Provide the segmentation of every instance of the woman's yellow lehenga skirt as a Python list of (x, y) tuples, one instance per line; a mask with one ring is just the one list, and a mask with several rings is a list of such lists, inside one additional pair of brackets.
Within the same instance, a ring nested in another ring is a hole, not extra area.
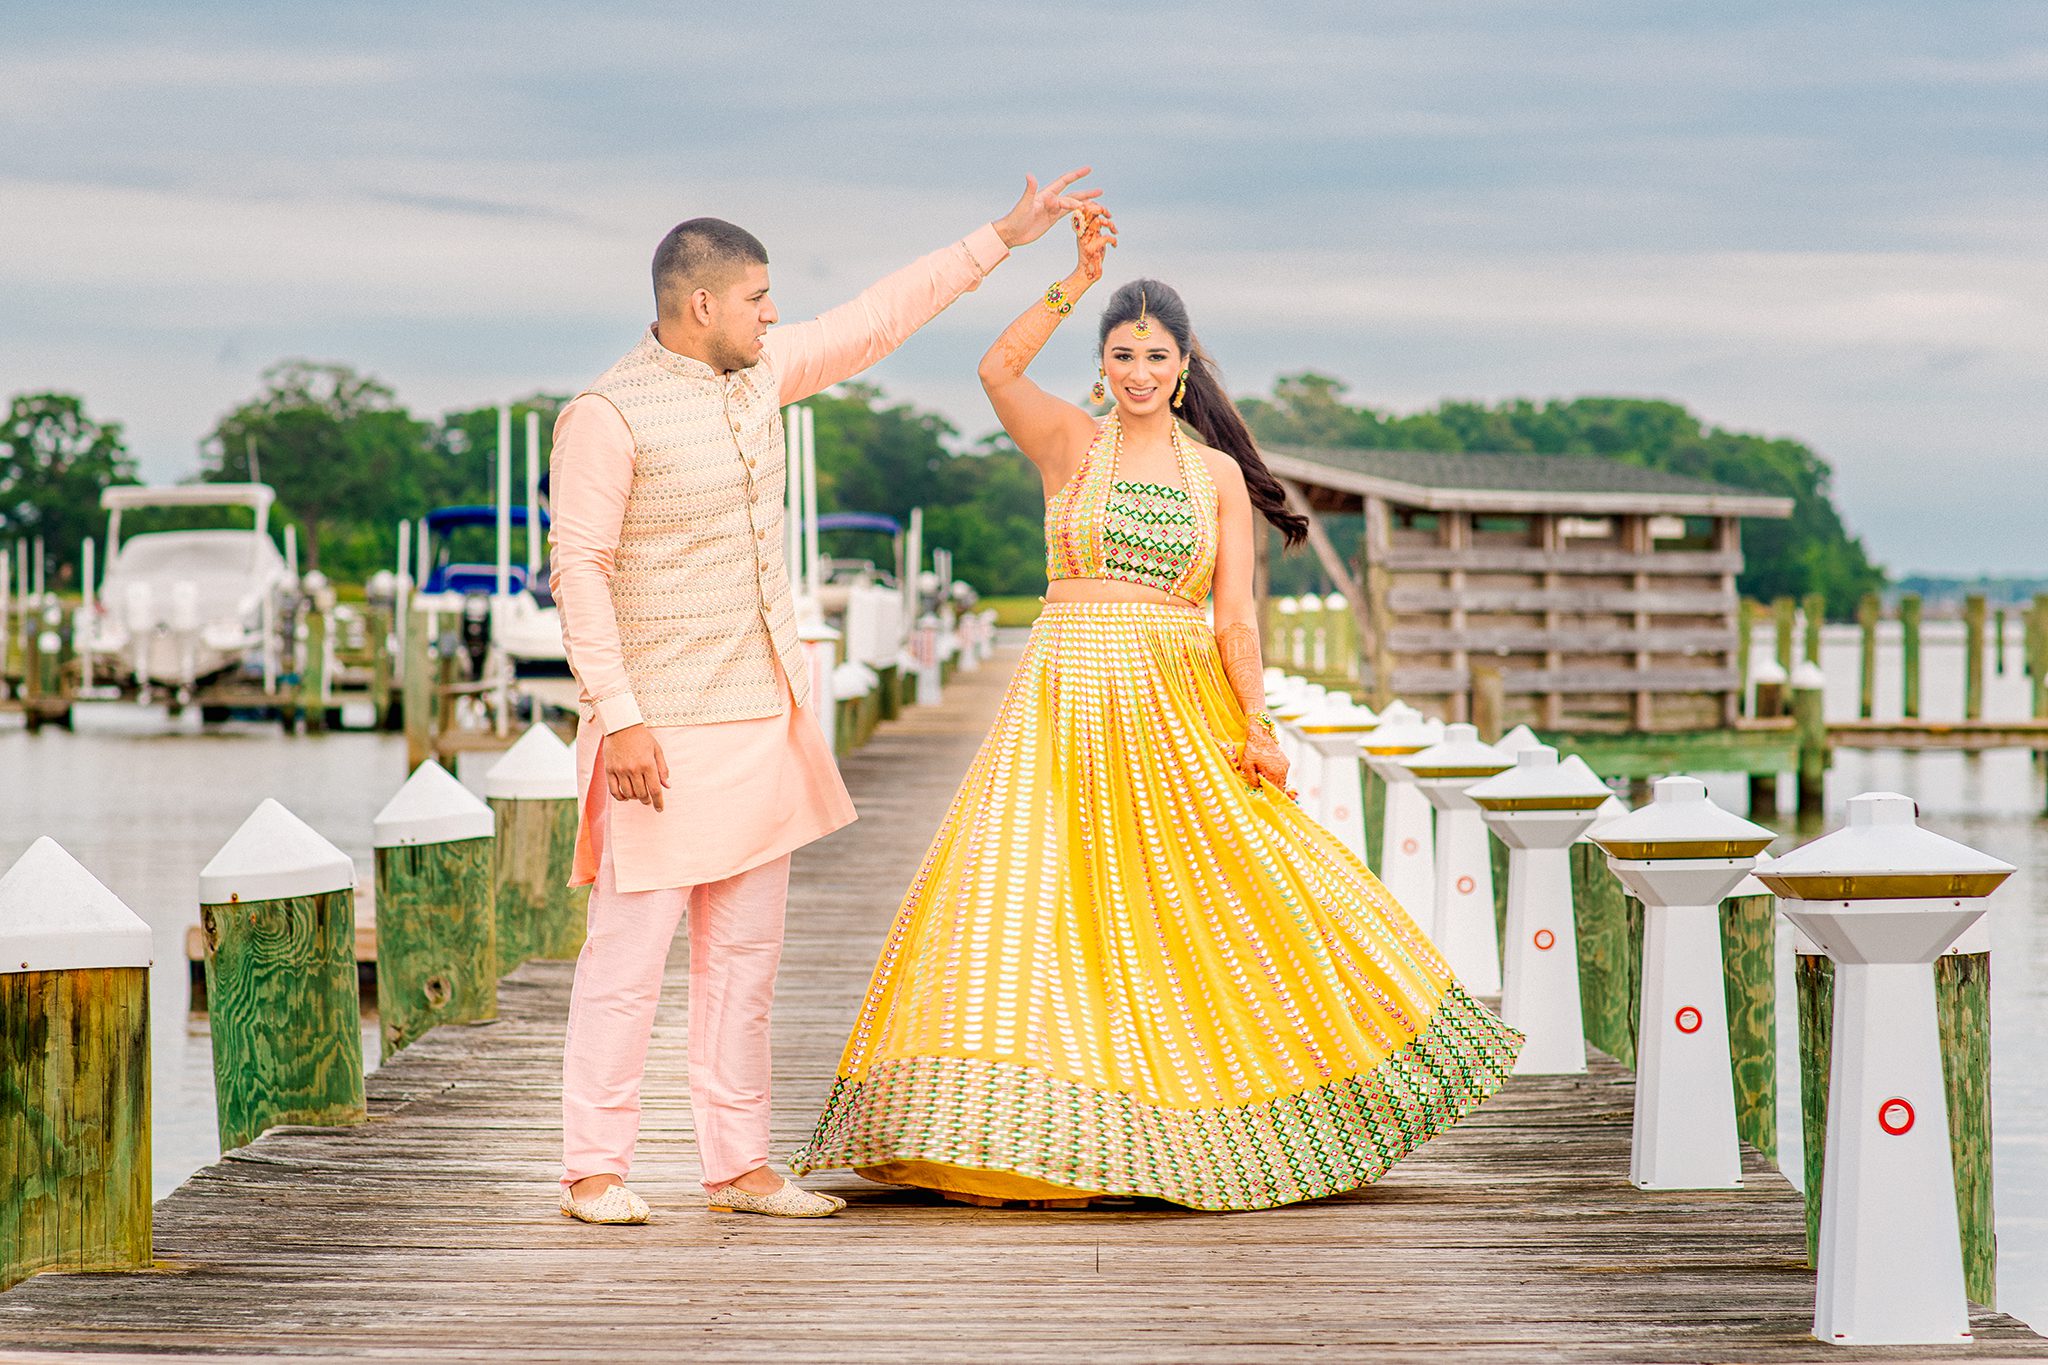
[(816, 1132), (791, 1163), (798, 1172), (849, 1166), (876, 1180), (999, 1198), (1142, 1194), (1208, 1210), (1255, 1209), (1326, 1196), (1373, 1182), (1416, 1146), (1448, 1128), (1505, 1083), (1522, 1039), (1464, 992), (1428, 940), (1370, 872), (1331, 835), (1270, 784), (1252, 793), (1231, 763), (1245, 727), (1202, 612), (1163, 604), (1056, 603), (1045, 606), (990, 734), (964, 780), (889, 933)]

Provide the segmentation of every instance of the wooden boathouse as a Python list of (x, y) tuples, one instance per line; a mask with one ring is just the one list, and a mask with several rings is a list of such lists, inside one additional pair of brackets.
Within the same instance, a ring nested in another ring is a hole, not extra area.
[(1798, 766), (1792, 723), (1744, 717), (1738, 577), (1743, 519), (1789, 517), (1792, 500), (1641, 467), (1616, 459), (1575, 455), (1456, 453), (1269, 446), (1262, 452), (1296, 509), (1311, 519), (1310, 547), (1348, 609), (1345, 657), (1327, 660), (1331, 686), (1348, 685), (1376, 704), (1395, 697), (1446, 719), (1473, 719), (1490, 731), (1524, 722), (1614, 776), (1648, 776), (1687, 769), (1776, 773)]

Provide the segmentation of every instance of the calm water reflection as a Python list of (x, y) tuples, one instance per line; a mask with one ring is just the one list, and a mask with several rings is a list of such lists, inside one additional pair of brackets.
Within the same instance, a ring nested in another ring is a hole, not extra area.
[[(356, 860), (359, 878), (370, 873), (370, 820), (403, 778), (404, 745), (397, 737), (351, 733), (292, 739), (259, 725), (205, 733), (175, 733), (109, 712), (76, 735), (0, 730), (0, 867), (7, 866), (36, 836), (52, 835), (151, 924), (154, 934), (155, 1186), (160, 1197), (217, 1156), (210, 1053), (205, 1020), (188, 1015), (184, 936), (196, 917), (197, 872), (262, 797), (273, 795)], [(2036, 1323), (2048, 1323), (2048, 931), (2040, 908), (2048, 891), (2048, 825), (2042, 824), (2043, 780), (2029, 754), (2003, 751), (1980, 756), (1842, 753), (1828, 783), (1829, 827), (1840, 823), (1842, 803), (1862, 790), (1895, 789), (1919, 799), (1927, 825), (2007, 859), (2020, 869), (1993, 902), (1994, 1103), (1997, 1111), (1996, 1184), (2002, 1308)], [(1962, 641), (1959, 626), (1933, 622), (1924, 636), (1923, 714), (1933, 718), (1961, 716)], [(1822, 649), (1830, 717), (1852, 717), (1858, 701), (1858, 641), (1852, 629), (1828, 631)], [(1781, 1069), (1788, 1171), (1799, 1171), (1795, 1031), (1789, 1016), (1789, 944), (1781, 943)], [(2026, 715), (2028, 686), (2018, 674), (2017, 628), (2007, 652), (2013, 672), (1987, 679), (1987, 715)], [(1898, 649), (1889, 639), (1880, 651), (1879, 716), (1899, 715)], [(1710, 776), (1718, 799), (1741, 808), (1744, 784)], [(364, 1029), (365, 1056), (374, 1064), (377, 1046), (373, 1020)]]

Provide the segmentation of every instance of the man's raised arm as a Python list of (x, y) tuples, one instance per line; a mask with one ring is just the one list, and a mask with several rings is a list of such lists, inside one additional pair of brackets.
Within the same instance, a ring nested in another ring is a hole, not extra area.
[(1025, 192), (1010, 212), (966, 237), (887, 276), (850, 301), (808, 322), (770, 330), (763, 344), (778, 373), (780, 403), (795, 403), (871, 367), (1001, 263), (1011, 248), (1036, 240), (1058, 219), (1101, 192), (1092, 190), (1070, 195), (1065, 190), (1090, 170), (1084, 166), (1042, 188), (1029, 176)]

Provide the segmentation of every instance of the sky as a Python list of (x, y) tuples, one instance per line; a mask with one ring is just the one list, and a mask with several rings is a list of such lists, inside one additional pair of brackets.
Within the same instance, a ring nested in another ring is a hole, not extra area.
[[(1845, 519), (1893, 572), (2048, 574), (2048, 255), (2048, 6), (2033, 0), (1669, 4), (1656, 0), (1486, 0), (1286, 5), (604, 5), (335, 3), (318, 7), (14, 0), (0, 16), (0, 395), (52, 388), (83, 394), (94, 417), (120, 422), (151, 481), (191, 476), (204, 435), (285, 357), (344, 362), (378, 376), (423, 415), (586, 384), (633, 343), (651, 314), (646, 263), (669, 225), (703, 213), (738, 221), (766, 241), (783, 317), (807, 317), (1009, 208), (1024, 180), (1090, 163), (1123, 232), (1107, 282), (1151, 274), (1175, 283), (1235, 393), (1265, 392), (1276, 376), (1313, 369), (1343, 379), (1355, 400), (1402, 412), (1462, 399), (1623, 394), (1674, 399), (1721, 427), (1801, 438), (1831, 463)], [(994, 428), (973, 371), (988, 341), (1072, 261), (1064, 228), (1015, 257), (869, 375), (892, 397), (942, 411), (971, 439)], [(1093, 376), (1086, 301), (1033, 371), (1047, 386), (1078, 394)]]

